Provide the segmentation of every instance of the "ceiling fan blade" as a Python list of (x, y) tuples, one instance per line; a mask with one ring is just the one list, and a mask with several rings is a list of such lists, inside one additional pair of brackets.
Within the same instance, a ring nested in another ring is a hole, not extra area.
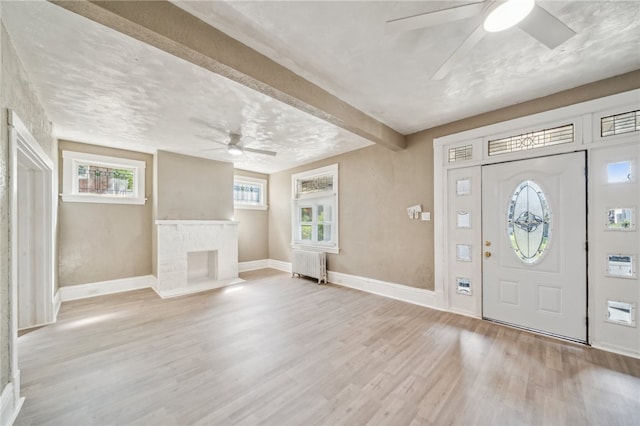
[(387, 34), (393, 34), (401, 32), (439, 25), (472, 17), (482, 12), (485, 6), (485, 1), (473, 3), (432, 12), (425, 13), (402, 18), (395, 19), (387, 21), (386, 30)]
[(482, 25), (479, 25), (467, 38), (449, 57), (440, 67), (432, 77), (431, 80), (440, 80), (447, 76), (454, 64), (459, 61), (460, 58), (468, 54), (474, 47), (484, 36), (486, 33)]
[(518, 24), (518, 27), (537, 40), (551, 49), (553, 49), (560, 45), (570, 38), (576, 33), (553, 15), (536, 3), (532, 11), (523, 21)]
[(272, 151), (257, 149), (245, 147), (242, 147), (241, 149), (248, 152), (261, 154), (273, 156), (276, 156), (277, 154), (276, 152)]

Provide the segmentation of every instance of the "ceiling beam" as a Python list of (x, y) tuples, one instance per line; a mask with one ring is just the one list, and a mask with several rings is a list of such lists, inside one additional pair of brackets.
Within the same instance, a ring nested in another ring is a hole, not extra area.
[(407, 146), (405, 136), (359, 110), (314, 84), (167, 1), (100, 1), (50, 0), (52, 3), (204, 68), (358, 135), (397, 152)]

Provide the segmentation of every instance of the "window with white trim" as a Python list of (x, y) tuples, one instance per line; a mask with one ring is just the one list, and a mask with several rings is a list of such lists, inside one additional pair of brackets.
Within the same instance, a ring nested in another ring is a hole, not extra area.
[(63, 151), (63, 192), (61, 196), (64, 202), (112, 203), (119, 204), (145, 204), (145, 173), (146, 163), (142, 161), (98, 155), (72, 151)]
[(264, 179), (235, 175), (234, 180), (233, 194), (234, 202), (234, 208), (239, 209), (252, 209), (267, 210), (267, 205), (266, 201), (267, 195), (267, 181)]
[(292, 247), (319, 250), (334, 253), (339, 253), (338, 236), (338, 164), (332, 165), (292, 175)]

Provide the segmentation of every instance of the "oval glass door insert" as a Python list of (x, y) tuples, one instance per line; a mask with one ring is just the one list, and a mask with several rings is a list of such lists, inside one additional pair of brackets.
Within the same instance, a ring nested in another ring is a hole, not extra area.
[(532, 264), (538, 262), (548, 248), (550, 237), (551, 211), (547, 199), (538, 184), (530, 180), (526, 180), (517, 185), (509, 203), (507, 215), (507, 231), (512, 248), (519, 259), (526, 264)]

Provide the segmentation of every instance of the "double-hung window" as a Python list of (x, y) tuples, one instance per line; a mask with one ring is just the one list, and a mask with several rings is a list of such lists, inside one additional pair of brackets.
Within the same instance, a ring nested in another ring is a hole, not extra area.
[(297, 248), (314, 249), (334, 253), (339, 253), (338, 238), (338, 164), (333, 165), (292, 175), (292, 247)]

